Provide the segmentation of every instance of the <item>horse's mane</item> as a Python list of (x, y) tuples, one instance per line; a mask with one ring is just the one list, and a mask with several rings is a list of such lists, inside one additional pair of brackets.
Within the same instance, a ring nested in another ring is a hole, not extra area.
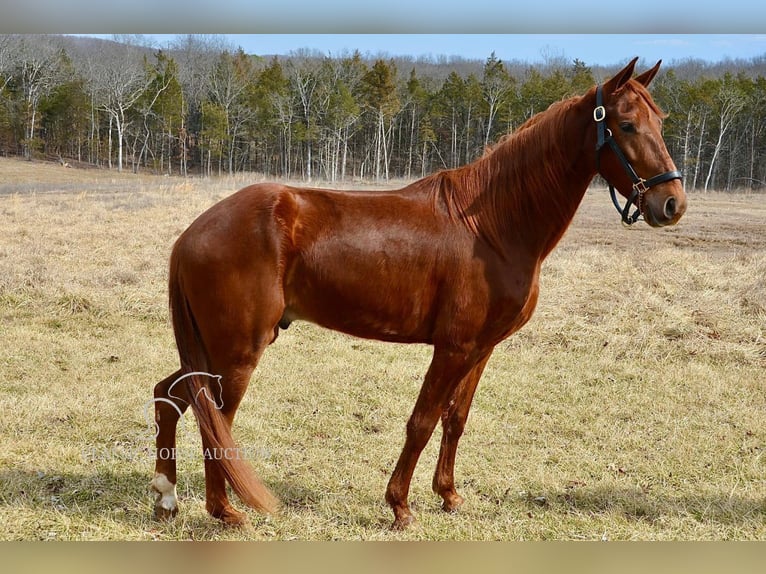
[(567, 185), (566, 177), (573, 151), (564, 149), (565, 142), (562, 134), (567, 113), (581, 98), (575, 97), (552, 104), (547, 110), (533, 116), (512, 133), (504, 136), (480, 158), (460, 168), (438, 172), (419, 182), (430, 190), (433, 199), (445, 207), (451, 219), (463, 222), (471, 232), (489, 242), (495, 249), (499, 248), (508, 229), (521, 229), (523, 223), (532, 219), (534, 214), (545, 213), (546, 219), (558, 213), (564, 216), (565, 210), (561, 202), (562, 194), (550, 193), (550, 189), (558, 189)]

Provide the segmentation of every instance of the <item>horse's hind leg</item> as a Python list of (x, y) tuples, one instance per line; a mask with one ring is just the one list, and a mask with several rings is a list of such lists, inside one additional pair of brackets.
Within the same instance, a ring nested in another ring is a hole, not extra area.
[[(211, 283), (221, 280), (226, 287), (217, 289), (227, 294), (226, 299), (206, 299), (203, 304), (197, 303), (195, 318), (205, 346), (210, 375), (220, 376), (220, 401), (216, 400), (215, 408), (223, 417), (224, 428), (220, 429), (221, 436), (208, 438), (202, 433), (206, 491), (206, 509), (213, 516), (230, 525), (245, 523), (246, 515), (234, 508), (228, 498), (226, 486), (228, 478), (223, 467), (231, 461), (247, 467), (243, 449), (234, 448), (222, 453), (211, 441), (225, 435), (231, 437), (231, 428), (239, 405), (249, 385), (251, 376), (265, 349), (274, 339), (284, 308), (279, 288), (259, 284), (257, 276), (241, 283), (229, 281), (222, 274), (211, 279), (208, 273), (206, 280), (211, 292), (216, 292)], [(257, 498), (262, 495), (267, 498), (271, 496), (250, 470), (247, 478), (237, 475), (240, 479), (248, 482), (242, 488)], [(200, 289), (193, 295), (205, 297), (208, 291)], [(197, 401), (209, 400), (199, 395)], [(232, 488), (243, 498), (233, 483)], [(243, 499), (249, 506), (254, 504)], [(190, 302), (195, 308), (195, 300)]]
[[(205, 473), (206, 497), (206, 510), (214, 517), (232, 526), (240, 525), (246, 522), (246, 514), (235, 509), (228, 498), (226, 487), (226, 479), (220, 465), (220, 458), (224, 456), (244, 458), (243, 450), (237, 449), (233, 452), (219, 452), (208, 442), (203, 437), (203, 454)], [(250, 379), (258, 360), (259, 352), (257, 356), (253, 356), (247, 361), (236, 367), (228, 367), (224, 370), (217, 370), (215, 366), (210, 370), (222, 375), (221, 381), (222, 385), (220, 400), (220, 411), (231, 430), (237, 409), (247, 389)], [(215, 395), (213, 400), (219, 400)], [(206, 400), (200, 396), (200, 400)]]
[(178, 419), (188, 406), (184, 385), (173, 385), (182, 375), (180, 369), (157, 384), (154, 389), (154, 400), (156, 431), (156, 458), (155, 473), (150, 485), (158, 495), (155, 502), (154, 513), (158, 519), (168, 519), (176, 515), (178, 511), (176, 488), (177, 479), (176, 470), (176, 431)]
[(489, 355), (479, 362), (459, 384), (451, 401), (448, 408), (442, 413), (442, 423), (443, 431), (439, 456), (433, 480), (433, 491), (444, 499), (442, 507), (447, 512), (455, 511), (463, 504), (463, 498), (456, 491), (454, 481), (454, 470), (457, 446), (462, 435), (475, 391), (489, 357)]

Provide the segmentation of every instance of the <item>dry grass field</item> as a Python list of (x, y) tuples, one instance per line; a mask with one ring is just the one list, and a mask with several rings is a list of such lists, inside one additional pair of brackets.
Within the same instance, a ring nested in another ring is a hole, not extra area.
[(0, 525), (0, 538), (8, 540), (189, 540), (444, 540), (635, 540), (766, 539), (766, 205), (759, 195), (692, 195), (687, 214), (677, 227), (656, 231), (643, 224), (623, 229), (604, 189), (589, 191), (570, 231), (544, 265), (538, 310), (526, 328), (498, 346), (481, 382), (458, 454), (456, 477), (466, 503), (458, 514), (443, 514), (430, 487), (440, 431), (436, 431), (412, 479), (411, 502), (419, 523), (404, 533), (388, 531), (392, 516), (382, 497), (404, 437), (404, 427), (429, 360), (430, 348), (362, 341), (299, 322), (280, 335), (257, 370), (237, 418), (234, 434), (259, 474), (283, 502), (282, 514), (269, 518), (250, 512), (250, 525), (240, 529), (225, 528), (205, 514), (202, 462), (193, 417), (188, 413), (179, 435), (179, 515), (169, 524), (151, 519), (152, 440), (143, 413), (155, 382), (175, 369), (177, 362), (166, 304), (166, 264), (173, 240), (203, 209), (251, 181), (180, 179), (76, 170), (0, 158)]

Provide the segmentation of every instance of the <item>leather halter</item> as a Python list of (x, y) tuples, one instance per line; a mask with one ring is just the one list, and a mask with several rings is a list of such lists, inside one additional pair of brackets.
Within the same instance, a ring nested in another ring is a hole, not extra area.
[[(596, 92), (596, 107), (593, 113), (593, 117), (597, 124), (596, 165), (600, 173), (600, 154), (605, 144), (609, 146), (615, 154), (633, 183), (632, 188), (633, 190), (624, 208), (620, 206), (614, 186), (607, 180), (612, 201), (621, 217), (624, 224), (631, 225), (637, 221), (643, 214), (643, 197), (647, 190), (659, 184), (676, 179), (683, 179), (680, 171), (670, 171), (657, 175), (646, 180), (638, 176), (613, 137), (612, 132), (606, 126), (606, 112), (603, 102), (602, 86), (598, 85)], [(636, 209), (631, 216), (630, 212), (631, 204), (636, 204)]]

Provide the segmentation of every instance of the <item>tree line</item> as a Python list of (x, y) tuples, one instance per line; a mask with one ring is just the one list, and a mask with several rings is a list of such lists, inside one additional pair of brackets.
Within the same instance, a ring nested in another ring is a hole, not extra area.
[[(162, 50), (148, 48), (138, 38), (128, 37), (108, 41), (45, 35), (0, 35), (0, 155), (50, 158), (120, 170), (148, 170), (155, 173), (216, 175), (248, 171), (275, 177), (325, 180), (412, 178), (466, 163), (481, 155), (486, 147), (556, 101), (585, 91), (614, 70), (588, 66), (582, 61), (553, 56), (540, 65), (501, 61), (493, 52), (484, 62), (443, 58), (438, 61), (363, 56), (357, 52), (333, 56), (299, 50), (278, 58), (249, 55), (218, 37), (188, 35)], [(761, 189), (766, 186), (766, 56), (748, 61), (709, 65), (692, 60), (664, 68), (652, 86), (655, 100), (669, 115), (664, 124), (664, 137), (688, 189), (713, 190)]]

